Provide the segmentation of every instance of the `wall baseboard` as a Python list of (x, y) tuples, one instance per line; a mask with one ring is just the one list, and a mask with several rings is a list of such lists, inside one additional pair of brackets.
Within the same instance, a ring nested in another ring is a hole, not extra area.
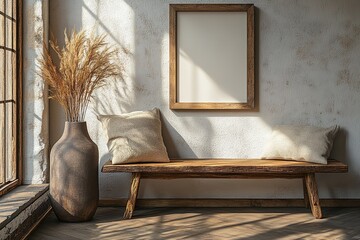
[[(136, 203), (136, 207), (305, 207), (304, 199), (138, 199)], [(323, 207), (360, 207), (360, 199), (320, 199), (320, 205)], [(102, 199), (98, 202), (100, 207), (125, 207), (127, 199), (121, 198), (123, 199)]]

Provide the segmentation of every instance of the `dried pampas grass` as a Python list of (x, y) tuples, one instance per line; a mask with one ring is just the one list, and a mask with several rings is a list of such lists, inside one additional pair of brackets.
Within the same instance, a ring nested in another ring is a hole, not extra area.
[(107, 45), (105, 41), (105, 35), (87, 37), (85, 31), (77, 32), (73, 31), (69, 40), (65, 29), (65, 45), (63, 49), (60, 48), (56, 41), (50, 41), (50, 46), (55, 52), (59, 60), (59, 65), (57, 66), (52, 59), (49, 48), (44, 44), (44, 52), (39, 61), (39, 73), (48, 85), (50, 92), (50, 97), (56, 100), (64, 109), (67, 121), (74, 122), (79, 122), (84, 121), (86, 110), (92, 94), (94, 90), (104, 85), (108, 78), (117, 76), (122, 77), (122, 73), (120, 65), (116, 64), (117, 49)]

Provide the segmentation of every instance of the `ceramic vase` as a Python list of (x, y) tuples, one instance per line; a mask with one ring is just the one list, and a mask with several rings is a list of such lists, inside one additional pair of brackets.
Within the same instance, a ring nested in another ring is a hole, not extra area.
[(60, 221), (73, 222), (81, 222), (91, 220), (96, 211), (99, 197), (98, 176), (98, 159), (99, 155), (97, 145), (91, 139), (88, 133), (86, 122), (66, 122), (63, 134), (53, 147), (50, 154), (50, 198), (53, 210)]

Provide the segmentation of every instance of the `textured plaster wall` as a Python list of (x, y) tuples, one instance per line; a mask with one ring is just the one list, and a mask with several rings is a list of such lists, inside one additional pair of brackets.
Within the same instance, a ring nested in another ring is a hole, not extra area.
[[(96, 114), (101, 113), (115, 114), (129, 111), (150, 109), (156, 106), (161, 109), (164, 125), (164, 136), (170, 157), (225, 157), (255, 158), (260, 156), (274, 124), (310, 124), (320, 126), (340, 125), (342, 129), (337, 138), (332, 156), (350, 164), (349, 174), (325, 175), (318, 176), (321, 197), (340, 198), (360, 198), (360, 126), (357, 121), (360, 117), (360, 67), (360, 28), (359, 1), (318, 0), (288, 1), (277, 0), (267, 1), (250, 1), (256, 5), (255, 33), (256, 37), (256, 91), (258, 112), (229, 112), (171, 111), (168, 104), (169, 88), (169, 3), (239, 3), (243, 1), (217, 1), (109, 0), (96, 1), (92, 0), (51, 0), (50, 5), (50, 31), (62, 42), (64, 28), (82, 28), (108, 34), (108, 40), (129, 54), (121, 54), (119, 58), (125, 65), (125, 80), (113, 82), (98, 92), (88, 112), (87, 119), (91, 137), (98, 143), (100, 154), (99, 166), (109, 159), (103, 130), (96, 118)], [(301, 180), (224, 180), (188, 179), (163, 181), (147, 180), (140, 187), (140, 197), (250, 197), (269, 198), (302, 197)], [(100, 174), (101, 198), (127, 197), (129, 182), (129, 174)], [(52, 145), (60, 136), (63, 128), (63, 113), (55, 103), (50, 106), (50, 140)]]
[(47, 88), (44, 84), (43, 80), (36, 74), (36, 58), (41, 55), (43, 50), (42, 46), (43, 40), (48, 38), (48, 0), (27, 0), (23, 2), (23, 90), (24, 140), (23, 138), (24, 154), (24, 184), (37, 184), (46, 182), (48, 178), (48, 151), (49, 143), (48, 120), (48, 101)]

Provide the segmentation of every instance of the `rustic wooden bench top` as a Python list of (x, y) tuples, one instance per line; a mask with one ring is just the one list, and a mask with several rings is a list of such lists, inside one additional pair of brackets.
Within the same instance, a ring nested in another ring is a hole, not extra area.
[(299, 178), (303, 180), (304, 200), (305, 206), (310, 206), (313, 214), (315, 218), (322, 218), (322, 214), (319, 199), (315, 173), (344, 173), (348, 171), (348, 166), (340, 161), (333, 160), (329, 160), (327, 165), (311, 163), (291, 161), (252, 159), (174, 159), (167, 163), (144, 163), (130, 164), (112, 165), (111, 161), (106, 162), (102, 168), (102, 172), (108, 173), (121, 172), (125, 172), (132, 173), (132, 179), (129, 196), (124, 215), (124, 219), (131, 219), (134, 209), (141, 178), (160, 178), (164, 179), (173, 178), (191, 178), (195, 177), (218, 178)]
[(265, 173), (343, 173), (348, 171), (348, 166), (340, 161), (330, 159), (327, 165), (303, 162), (274, 160), (252, 159), (174, 159), (167, 163), (140, 163), (130, 164), (112, 165), (111, 160), (105, 163), (102, 169), (102, 172), (122, 172), (137, 173), (135, 172), (144, 173), (219, 173), (228, 174)]

